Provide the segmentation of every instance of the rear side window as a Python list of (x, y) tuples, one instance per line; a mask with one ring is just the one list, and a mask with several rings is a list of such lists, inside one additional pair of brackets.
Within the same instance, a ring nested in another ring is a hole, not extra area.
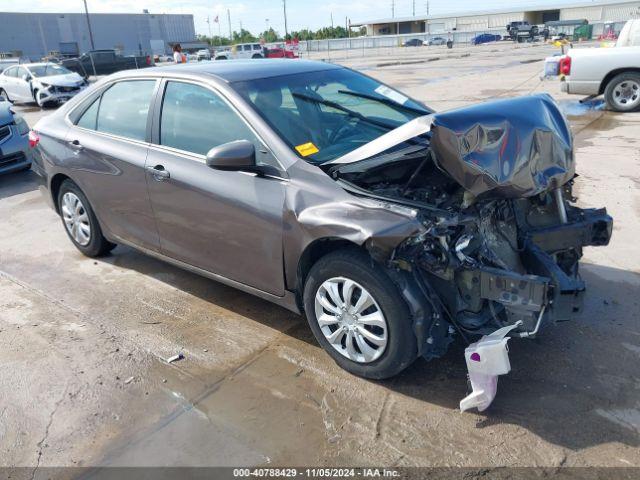
[(156, 82), (155, 80), (133, 80), (119, 82), (115, 84), (102, 94), (101, 98), (97, 100), (86, 110), (77, 123), (78, 126), (132, 139), (144, 141), (146, 137), (146, 128), (149, 109)]
[(16, 67), (11, 67), (13, 68), (8, 68), (4, 73), (4, 75), (11, 77), (16, 77), (18, 68)]
[(100, 98), (97, 98), (87, 110), (86, 110), (77, 123), (77, 126), (93, 130), (96, 130), (97, 118), (98, 110), (100, 102)]
[(215, 93), (208, 89), (193, 84), (177, 82), (168, 82), (163, 101), (160, 125), (160, 144), (196, 154), (206, 155), (211, 148), (236, 140), (251, 140), (258, 148), (259, 142), (253, 133), (233, 109)]

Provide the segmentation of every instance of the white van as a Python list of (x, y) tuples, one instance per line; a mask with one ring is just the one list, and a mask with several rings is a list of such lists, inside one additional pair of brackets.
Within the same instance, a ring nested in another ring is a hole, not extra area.
[(264, 58), (264, 54), (262, 45), (258, 43), (250, 43), (246, 44), (240, 44), (234, 45), (230, 48), (216, 53), (215, 60), (244, 59), (251, 59)]

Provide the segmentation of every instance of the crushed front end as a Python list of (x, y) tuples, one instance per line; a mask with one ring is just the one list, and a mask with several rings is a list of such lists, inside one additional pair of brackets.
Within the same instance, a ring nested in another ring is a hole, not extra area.
[(433, 115), (428, 131), (365, 160), (340, 166), (333, 174), (348, 189), (415, 209), (425, 230), (407, 239), (394, 250), (387, 262), (391, 274), (410, 304), (421, 354), (428, 359), (443, 355), (456, 332), (470, 342), (500, 330), (510, 337), (532, 337), (547, 323), (568, 320), (581, 311), (585, 287), (579, 273), (579, 263), (584, 247), (607, 245), (612, 234), (612, 220), (605, 209), (583, 209), (576, 206), (572, 190), (575, 176), (572, 139), (568, 124), (551, 97), (541, 95), (487, 103)]

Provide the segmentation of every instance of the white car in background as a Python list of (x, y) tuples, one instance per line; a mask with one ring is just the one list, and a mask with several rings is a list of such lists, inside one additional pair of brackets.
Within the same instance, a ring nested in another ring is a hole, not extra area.
[(54, 103), (64, 103), (88, 86), (88, 82), (77, 73), (73, 72), (62, 66), (54, 63), (33, 63), (31, 64), (22, 64), (5, 69), (0, 76), (0, 95), (4, 95), (7, 99), (13, 102), (35, 102), (41, 107)]
[[(634, 19), (628, 21), (623, 28), (614, 48), (571, 48), (564, 57), (547, 59), (547, 63), (557, 62), (558, 74), (562, 76), (561, 90), (565, 93), (583, 95), (592, 97), (603, 95), (608, 108), (615, 111), (624, 112), (630, 112), (640, 110), (640, 19)], [(552, 71), (555, 67), (545, 67), (545, 71)]]
[(211, 60), (211, 52), (207, 49), (201, 49), (196, 52), (197, 61), (210, 60)]
[(258, 43), (249, 43), (247, 44), (240, 44), (234, 45), (229, 49), (217, 52), (215, 56), (215, 60), (245, 59), (255, 59), (264, 58), (264, 51), (262, 45)]

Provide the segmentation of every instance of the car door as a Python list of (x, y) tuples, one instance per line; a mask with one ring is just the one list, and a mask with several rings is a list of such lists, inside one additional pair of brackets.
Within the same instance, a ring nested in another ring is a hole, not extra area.
[(33, 97), (31, 89), (31, 74), (26, 68), (22, 67), (18, 67), (17, 76), (15, 79), (14, 94), (15, 98), (24, 101), (33, 101)]
[(70, 168), (72, 176), (87, 196), (103, 227), (120, 241), (155, 251), (159, 251), (159, 238), (146, 187), (145, 162), (147, 157), (151, 126), (150, 106), (159, 82), (154, 79), (116, 81), (94, 99), (81, 107), (83, 111), (67, 134), (68, 157), (65, 163)]
[(212, 148), (234, 140), (249, 140), (255, 144), (258, 163), (278, 164), (269, 151), (231, 105), (212, 88), (184, 81), (165, 81), (155, 116), (154, 141), (147, 159), (147, 183), (159, 233), (162, 252), (172, 258), (275, 295), (284, 295), (282, 232), (285, 180), (271, 177), (261, 177), (244, 172), (213, 170), (205, 164), (205, 155)]

